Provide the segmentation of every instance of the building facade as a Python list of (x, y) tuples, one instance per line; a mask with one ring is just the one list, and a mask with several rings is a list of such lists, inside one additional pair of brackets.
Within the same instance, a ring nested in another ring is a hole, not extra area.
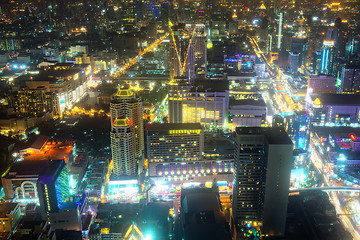
[[(227, 111), (229, 103), (229, 90), (214, 90), (200, 86), (190, 88), (189, 84), (177, 82), (169, 86), (168, 110), (169, 120), (170, 123), (200, 123), (208, 127), (222, 127), (226, 125), (227, 121)], [(229, 83), (216, 80), (219, 85)]]
[(310, 114), (311, 124), (317, 126), (357, 126), (360, 122), (360, 99), (359, 95), (353, 94), (311, 94), (308, 100), (308, 110)]
[(135, 137), (135, 135), (129, 119), (125, 117), (125, 118), (118, 117), (112, 124), (112, 130), (110, 134), (111, 140), (111, 149), (113, 164), (113, 173), (117, 176), (128, 176), (135, 175), (137, 170), (136, 165)]
[(52, 160), (49, 166), (39, 178), (37, 185), (38, 194), (39, 198), (40, 205), (40, 209), (43, 220), (47, 220), (49, 213), (53, 212), (57, 212), (63, 208), (70, 195), (70, 189), (68, 171), (66, 164), (64, 160)]
[(236, 129), (235, 148), (234, 185), (233, 190), (233, 214), (236, 224), (243, 225), (249, 222), (256, 222), (262, 226), (262, 233), (271, 236), (279, 236), (284, 235), (286, 218), (288, 194), (289, 188), (293, 146), (292, 142), (283, 128), (255, 128), (239, 127)]
[(323, 74), (333, 74), (335, 57), (336, 55), (335, 42), (332, 40), (325, 40), (323, 44), (322, 52), (321, 57), (321, 68), (320, 72)]
[(127, 117), (129, 121), (130, 128), (134, 135), (135, 141), (135, 151), (136, 157), (140, 158), (143, 156), (144, 144), (144, 136), (143, 131), (144, 133), (143, 118), (143, 110), (141, 98), (137, 97), (129, 88), (120, 88), (115, 95), (113, 95), (110, 105), (110, 110), (111, 120), (112, 126), (118, 117), (122, 118)]

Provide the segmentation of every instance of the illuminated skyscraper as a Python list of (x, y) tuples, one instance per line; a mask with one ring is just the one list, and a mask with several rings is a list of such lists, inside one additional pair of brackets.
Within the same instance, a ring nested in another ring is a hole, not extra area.
[(116, 119), (120, 117), (127, 117), (129, 120), (129, 124), (134, 134), (135, 142), (135, 153), (137, 158), (141, 158), (143, 154), (144, 144), (144, 138), (143, 115), (143, 110), (142, 105), (141, 98), (137, 97), (129, 88), (120, 88), (115, 95), (113, 95), (110, 105), (110, 110), (112, 127), (114, 124)]
[(233, 196), (233, 216), (236, 224), (242, 225), (249, 222), (262, 224), (262, 233), (271, 236), (279, 236), (284, 235), (286, 218), (288, 196), (290, 180), (290, 176), (292, 160), (293, 144), (283, 128), (236, 127), (235, 150), (235, 161)]
[(133, 130), (131, 125), (131, 121), (125, 117), (117, 117), (112, 123), (112, 131), (110, 132), (111, 142), (111, 148), (113, 164), (113, 173), (117, 176), (130, 176), (136, 174), (136, 167), (135, 144), (135, 138)]
[(46, 220), (49, 213), (54, 212), (61, 210), (65, 202), (67, 201), (70, 194), (69, 185), (69, 181), (68, 170), (66, 164), (64, 160), (54, 160), (50, 162), (50, 163), (48, 168), (43, 172), (39, 178), (37, 185), (41, 214), (43, 219)]
[(173, 25), (170, 23), (172, 30), (171, 35), (172, 39), (170, 43), (170, 79), (174, 79), (178, 77), (184, 77), (189, 80), (193, 80), (200, 77), (204, 78), (206, 75), (207, 47), (207, 42), (205, 26), (204, 24), (181, 24)]
[(335, 56), (335, 42), (332, 40), (325, 40), (323, 44), (323, 46), (321, 58), (321, 73), (326, 74), (332, 74), (333, 72)]

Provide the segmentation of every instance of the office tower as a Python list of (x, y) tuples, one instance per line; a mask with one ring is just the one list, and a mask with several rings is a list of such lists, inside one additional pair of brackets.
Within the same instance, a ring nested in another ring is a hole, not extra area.
[(204, 24), (182, 24), (172, 25), (170, 22), (171, 30), (172, 28), (171, 35), (172, 39), (170, 43), (170, 79), (174, 79), (178, 77), (184, 77), (189, 80), (193, 80), (196, 78), (205, 78), (206, 74), (207, 52), (207, 40), (206, 29)]
[(130, 176), (136, 174), (136, 165), (135, 142), (135, 135), (133, 129), (131, 125), (131, 120), (125, 117), (117, 117), (112, 123), (112, 129), (110, 133), (111, 141), (111, 148), (113, 164), (113, 173), (117, 176)]
[(172, 80), (178, 77), (184, 77), (189, 80), (194, 78), (194, 55), (192, 37), (192, 33), (185, 29), (185, 24), (172, 25), (170, 21), (171, 31), (171, 35), (172, 39), (170, 42), (170, 79)]
[(326, 34), (326, 40), (330, 41), (334, 41), (335, 45), (338, 44), (339, 38), (339, 30), (336, 28), (329, 28)]
[(143, 119), (143, 112), (141, 98), (136, 96), (137, 95), (128, 88), (119, 88), (116, 94), (113, 95), (110, 105), (110, 110), (111, 120), (112, 126), (118, 117), (128, 117), (130, 126), (134, 134), (135, 140), (135, 153), (137, 158), (141, 158), (143, 154), (144, 144), (144, 137), (143, 132), (144, 134)]
[(308, 41), (306, 37), (304, 36), (299, 36), (297, 37), (292, 37), (291, 47), (291, 51), (299, 53), (299, 66), (306, 65), (308, 56)]
[(343, 67), (341, 73), (341, 75), (340, 92), (345, 93), (350, 93), (352, 94), (357, 93), (357, 95), (360, 91), (360, 65), (349, 65)]
[(294, 73), (294, 74), (298, 72), (299, 64), (299, 58), (300, 54), (297, 52), (289, 52), (289, 56), (288, 60), (289, 70), (290, 73)]
[(53, 160), (40, 176), (37, 183), (37, 187), (39, 199), (41, 213), (43, 220), (47, 219), (48, 214), (52, 212), (56, 212), (62, 209), (65, 203), (68, 199), (70, 194), (69, 187), (69, 182), (68, 169), (64, 160)]
[(207, 38), (206, 29), (204, 24), (187, 24), (186, 27), (191, 30), (195, 31), (193, 38), (194, 43), (193, 48), (194, 46), (194, 54), (195, 62), (194, 60), (195, 66), (195, 78), (197, 79), (202, 78), (203, 80), (206, 76), (207, 72)]
[(277, 49), (280, 50), (281, 50), (282, 38), (283, 37), (282, 34), (283, 28), (282, 30), (283, 26), (283, 13), (281, 12), (277, 15), (278, 19), (276, 21), (278, 22), (277, 29)]
[(313, 54), (312, 64), (313, 74), (316, 74), (314, 75), (320, 74), (321, 68), (321, 51), (315, 51)]
[(347, 59), (349, 59), (353, 57), (356, 57), (356, 55), (359, 55), (360, 49), (360, 37), (356, 36), (352, 37), (351, 37), (346, 44), (346, 48), (345, 55)]
[(336, 53), (335, 52), (335, 44), (333, 40), (325, 40), (323, 44), (322, 54), (321, 59), (321, 73), (326, 74), (333, 74), (334, 62)]
[(236, 127), (235, 150), (235, 160), (233, 196), (233, 216), (236, 224), (242, 225), (249, 222), (262, 224), (262, 233), (271, 236), (279, 236), (284, 235), (286, 218), (288, 194), (289, 190), (293, 145), (291, 140), (288, 136), (283, 128), (278, 128)]

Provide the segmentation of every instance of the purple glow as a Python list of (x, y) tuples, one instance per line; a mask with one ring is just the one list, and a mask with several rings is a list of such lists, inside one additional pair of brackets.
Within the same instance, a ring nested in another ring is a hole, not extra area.
[(189, 170), (188, 169), (188, 163), (187, 166), (187, 174)]
[(219, 163), (217, 163), (217, 173), (219, 169)]
[(211, 162), (211, 172), (213, 169), (213, 162)]
[(223, 172), (225, 172), (225, 162), (223, 162)]
[(199, 162), (199, 174), (201, 171), (201, 166)]

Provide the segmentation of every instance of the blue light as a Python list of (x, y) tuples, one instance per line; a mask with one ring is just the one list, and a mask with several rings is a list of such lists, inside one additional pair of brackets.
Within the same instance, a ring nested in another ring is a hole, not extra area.
[(13, 68), (18, 69), (18, 65), (13, 65)]
[(225, 59), (225, 61), (230, 62), (238, 62), (238, 60), (236, 59)]

